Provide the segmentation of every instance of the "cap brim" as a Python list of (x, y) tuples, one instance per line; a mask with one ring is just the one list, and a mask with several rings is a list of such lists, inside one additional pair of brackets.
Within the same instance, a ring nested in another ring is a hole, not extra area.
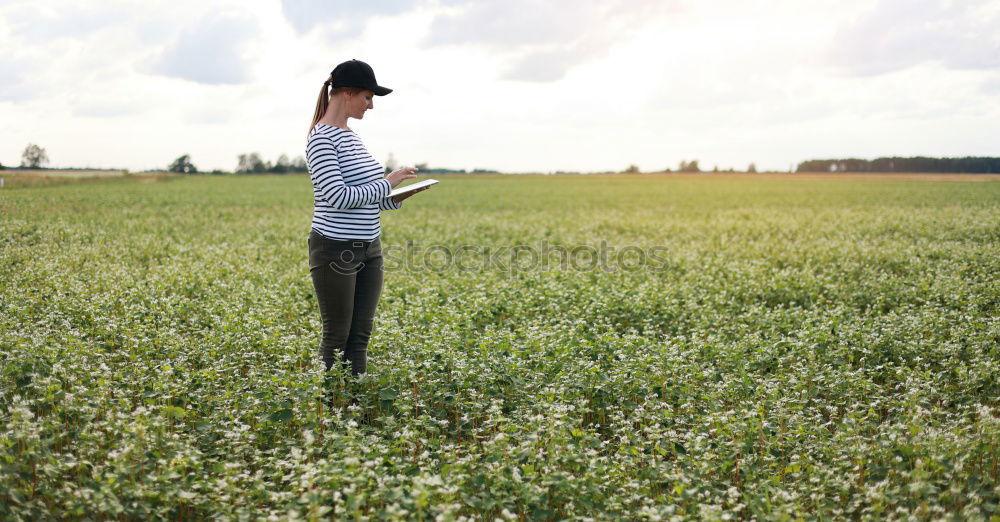
[(392, 89), (376, 85), (376, 86), (370, 88), (375, 95), (382, 96), (386, 95), (392, 92)]

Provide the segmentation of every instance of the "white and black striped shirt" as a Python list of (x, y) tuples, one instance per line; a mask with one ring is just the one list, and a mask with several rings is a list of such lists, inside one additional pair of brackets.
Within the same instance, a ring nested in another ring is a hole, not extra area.
[(384, 178), (384, 168), (366, 149), (358, 136), (352, 131), (317, 122), (310, 135), (306, 147), (306, 158), (314, 190), (314, 212), (311, 227), (322, 235), (331, 239), (375, 240), (380, 234), (380, 210), (389, 210), (402, 208), (388, 197), (392, 187), (388, 180)]

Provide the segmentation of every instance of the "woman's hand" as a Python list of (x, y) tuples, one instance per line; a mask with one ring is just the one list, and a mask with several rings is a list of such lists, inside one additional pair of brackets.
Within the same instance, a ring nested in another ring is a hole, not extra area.
[(396, 204), (400, 204), (404, 200), (409, 197), (415, 194), (423, 191), (428, 189), (432, 186), (430, 185), (423, 187), (407, 193), (396, 196), (392, 198)]
[(392, 172), (386, 176), (386, 178), (394, 189), (398, 184), (407, 179), (415, 178), (416, 176), (415, 172), (419, 169), (411, 167), (403, 167)]

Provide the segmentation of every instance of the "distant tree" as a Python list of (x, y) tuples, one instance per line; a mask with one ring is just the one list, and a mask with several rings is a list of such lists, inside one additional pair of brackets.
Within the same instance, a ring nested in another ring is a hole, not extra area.
[(698, 160), (693, 160), (689, 161), (681, 160), (678, 171), (681, 172), (701, 172), (698, 164)]
[(419, 170), (417, 171), (424, 171), (428, 170), (428, 163), (424, 162), (425, 163), (419, 163), (414, 166)]
[(385, 167), (385, 173), (387, 174), (392, 172), (398, 168), (398, 164), (393, 154), (391, 152), (386, 160)]
[(0, 170), (4, 170), (5, 168), (1, 161), (0, 163)]
[(175, 159), (169, 166), (168, 171), (170, 172), (191, 174), (199, 172), (196, 167), (191, 163), (189, 154), (185, 154)]
[(308, 168), (304, 157), (299, 156), (292, 160), (290, 168), (292, 172), (307, 172)]
[(272, 167), (268, 170), (273, 173), (283, 174), (289, 172), (291, 165), (289, 158), (285, 154), (281, 154), (276, 161)]
[(631, 164), (624, 171), (624, 173), (629, 173), (633, 174), (635, 173), (639, 173), (640, 171), (639, 167), (637, 165)]
[(238, 165), (236, 171), (238, 173), (257, 173), (266, 171), (266, 164), (263, 162), (258, 153), (250, 153), (248, 154), (240, 154), (238, 157)]
[(445, 174), (463, 174), (468, 172), (464, 169), (455, 169), (440, 167), (429, 167), (421, 169), (420, 170), (418, 166), (419, 173), (428, 174), (434, 173)]
[(37, 169), (41, 168), (42, 165), (48, 163), (49, 159), (45, 149), (34, 144), (28, 144), (22, 154), (21, 168)]
[(716, 172), (715, 173), (719, 172), (719, 169), (717, 165), (715, 166), (713, 166), (712, 172)]
[(756, 173), (757, 171), (755, 163), (750, 163), (747, 169), (747, 172), (750, 173)]

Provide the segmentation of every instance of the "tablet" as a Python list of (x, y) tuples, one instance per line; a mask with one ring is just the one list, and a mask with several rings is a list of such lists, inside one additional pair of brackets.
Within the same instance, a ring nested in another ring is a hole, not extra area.
[(390, 192), (389, 197), (392, 197), (408, 193), (418, 189), (438, 183), (438, 180), (432, 179), (428, 179), (410, 184), (403, 187), (398, 187)]

